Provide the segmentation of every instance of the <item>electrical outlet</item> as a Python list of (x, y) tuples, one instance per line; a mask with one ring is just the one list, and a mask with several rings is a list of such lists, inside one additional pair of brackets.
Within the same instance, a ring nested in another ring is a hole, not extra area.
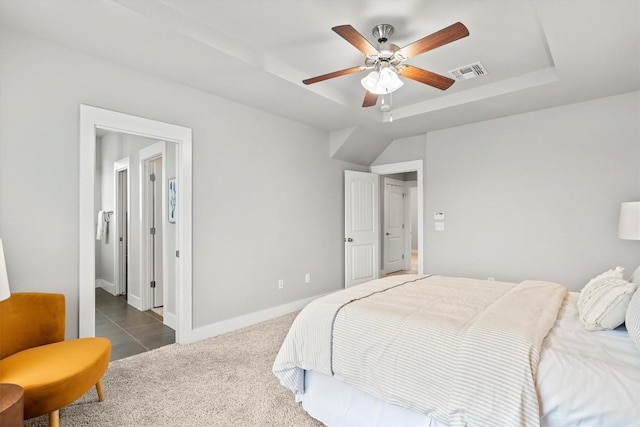
[(279, 289), (283, 289), (284, 287), (284, 280), (282, 279), (281, 278), (278, 282), (278, 287)]
[(310, 279), (310, 274), (308, 273), (306, 274), (305, 275), (305, 282), (306, 284), (310, 283), (311, 277)]

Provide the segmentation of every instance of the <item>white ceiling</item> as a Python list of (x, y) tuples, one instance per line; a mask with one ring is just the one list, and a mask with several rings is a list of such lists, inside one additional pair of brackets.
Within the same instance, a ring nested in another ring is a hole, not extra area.
[[(627, 92), (640, 89), (640, 0), (455, 0), (209, 0), (0, 0), (0, 24), (222, 97), (331, 131), (337, 147), (333, 157), (368, 164), (394, 139), (478, 121)], [(407, 63), (445, 75), (449, 70), (479, 61), (488, 69), (488, 75), (456, 83), (446, 92), (409, 80), (393, 96), (393, 123), (384, 123), (379, 107), (361, 108), (364, 92), (359, 81), (365, 73), (348, 75), (307, 86), (300, 83), (303, 79), (362, 64), (364, 55), (332, 31), (331, 27), (349, 23), (376, 46), (370, 28), (379, 23), (391, 23), (396, 29), (390, 40), (401, 47), (458, 21), (468, 26), (470, 36), (410, 59)]]

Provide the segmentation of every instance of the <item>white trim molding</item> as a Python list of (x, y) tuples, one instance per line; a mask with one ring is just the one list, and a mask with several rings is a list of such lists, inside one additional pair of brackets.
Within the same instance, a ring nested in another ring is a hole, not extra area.
[[(95, 269), (94, 190), (96, 147), (96, 128), (176, 143), (178, 148), (177, 165), (177, 177), (180, 187), (178, 200), (177, 237), (176, 246), (180, 254), (177, 264), (177, 287), (176, 304), (177, 310), (176, 343), (192, 342), (192, 228), (192, 129), (82, 104), (80, 110), (79, 179), (79, 273), (79, 337), (95, 336)], [(135, 301), (128, 302), (135, 306)]]

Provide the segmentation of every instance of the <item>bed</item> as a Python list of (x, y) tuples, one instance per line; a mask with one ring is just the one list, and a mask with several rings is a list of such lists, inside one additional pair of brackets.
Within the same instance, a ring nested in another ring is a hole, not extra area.
[(283, 385), (291, 390), (309, 414), (329, 426), (497, 426), (640, 426), (640, 353), (623, 327), (610, 331), (588, 332), (578, 320), (578, 294), (554, 283), (537, 281), (513, 283), (435, 276), (402, 275), (384, 278), (328, 295), (309, 304), (296, 318), (274, 363), (273, 371)]

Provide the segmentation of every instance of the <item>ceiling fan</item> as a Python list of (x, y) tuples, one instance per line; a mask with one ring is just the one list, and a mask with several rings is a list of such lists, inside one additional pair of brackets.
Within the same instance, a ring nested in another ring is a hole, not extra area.
[(333, 26), (332, 30), (339, 35), (365, 55), (364, 65), (353, 67), (303, 80), (304, 84), (308, 85), (333, 78), (366, 70), (373, 70), (361, 82), (366, 91), (362, 107), (368, 107), (376, 105), (379, 95), (393, 92), (404, 84), (398, 77), (399, 75), (442, 90), (446, 90), (454, 83), (453, 79), (413, 66), (404, 63), (406, 60), (469, 35), (468, 29), (462, 23), (458, 22), (401, 48), (394, 44), (388, 43), (388, 38), (393, 34), (394, 28), (391, 24), (378, 24), (372, 30), (372, 34), (378, 41), (379, 46), (377, 50), (372, 44), (350, 25)]

